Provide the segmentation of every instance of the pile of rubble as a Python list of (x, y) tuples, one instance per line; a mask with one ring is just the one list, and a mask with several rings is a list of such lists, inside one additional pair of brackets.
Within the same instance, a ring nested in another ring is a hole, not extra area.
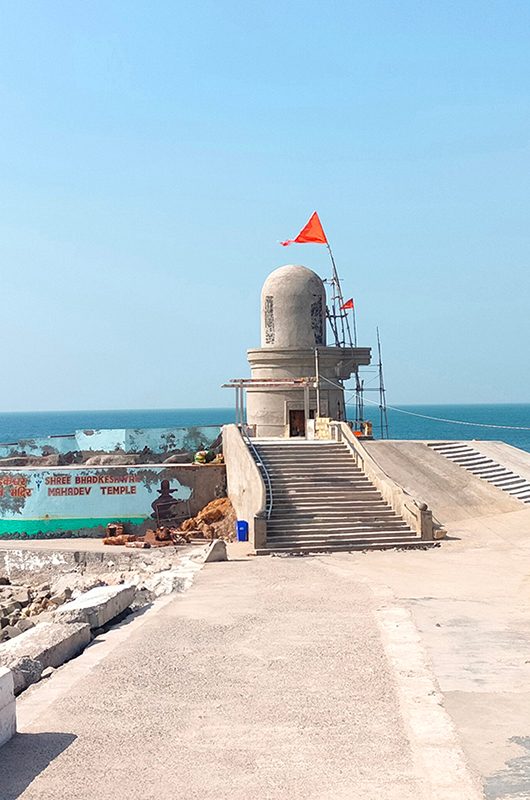
[(48, 621), (52, 618), (54, 612), (62, 605), (75, 598), (88, 589), (106, 584), (99, 577), (74, 574), (59, 577), (51, 583), (41, 583), (34, 586), (30, 585), (12, 584), (8, 577), (0, 577), (0, 643), (12, 639), (34, 627), (36, 623)]
[(107, 527), (108, 536), (102, 541), (107, 545), (124, 545), (129, 548), (140, 548), (144, 549), (203, 542), (218, 539), (229, 542), (235, 539), (235, 529), (236, 515), (229, 498), (223, 497), (214, 500), (202, 509), (196, 516), (185, 521), (177, 527), (160, 526), (155, 529), (148, 529), (143, 537), (127, 534), (122, 523), (110, 523)]
[(235, 539), (235, 532), (236, 514), (229, 499), (225, 497), (214, 500), (206, 506), (193, 518), (187, 520), (178, 528), (178, 532), (189, 541), (194, 538), (219, 539), (230, 542)]

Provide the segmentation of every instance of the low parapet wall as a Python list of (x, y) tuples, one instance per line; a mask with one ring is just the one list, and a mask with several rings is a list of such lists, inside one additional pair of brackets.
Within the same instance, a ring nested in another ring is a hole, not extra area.
[(204, 426), (165, 428), (78, 430), (71, 434), (32, 438), (9, 443), (0, 443), (0, 458), (9, 458), (21, 456), (47, 457), (45, 456), (73, 454), (80, 452), (129, 453), (141, 453), (146, 449), (153, 453), (168, 454), (175, 451), (191, 452), (210, 447), (220, 435), (220, 427), (213, 425)]
[(14, 685), (12, 671), (0, 665), (0, 747), (15, 735), (16, 731), (16, 707), (14, 693)]
[(266, 546), (266, 521), (265, 517), (266, 497), (265, 485), (260, 472), (244, 440), (238, 427), (234, 424), (223, 426), (223, 453), (226, 466), (227, 482), (227, 493), (235, 510), (238, 519), (245, 520), (249, 523), (249, 540), (255, 549)]
[(330, 425), (333, 438), (339, 441), (343, 441), (350, 446), (355, 460), (359, 467), (380, 492), (382, 497), (423, 540), (433, 541), (433, 522), (432, 513), (425, 503), (413, 497), (391, 478), (384, 471), (351, 430), (345, 422), (337, 422)]

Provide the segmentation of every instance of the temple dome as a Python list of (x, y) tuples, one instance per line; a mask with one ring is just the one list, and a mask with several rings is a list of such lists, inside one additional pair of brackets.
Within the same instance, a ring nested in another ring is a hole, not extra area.
[(266, 348), (294, 348), (303, 349), (326, 345), (326, 294), (322, 279), (313, 271), (301, 265), (287, 265), (278, 268), (271, 273), (264, 282), (261, 295), (261, 347)]

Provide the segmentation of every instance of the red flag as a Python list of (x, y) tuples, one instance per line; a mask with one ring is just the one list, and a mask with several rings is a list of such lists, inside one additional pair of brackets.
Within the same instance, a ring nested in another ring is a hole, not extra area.
[(287, 246), (293, 243), (322, 243), (327, 244), (328, 242), (319, 218), (317, 212), (314, 212), (306, 225), (294, 239), (284, 241), (279, 243), (283, 246)]
[(345, 302), (340, 308), (340, 310), (343, 310), (354, 309), (354, 302), (353, 298), (351, 298)]

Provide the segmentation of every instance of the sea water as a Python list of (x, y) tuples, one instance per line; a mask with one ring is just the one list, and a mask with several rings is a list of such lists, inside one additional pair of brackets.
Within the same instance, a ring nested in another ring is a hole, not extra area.
[[(495, 405), (478, 404), (474, 405), (416, 405), (398, 406), (388, 409), (389, 437), (397, 439), (427, 439), (431, 440), (474, 439), (500, 440), (530, 452), (530, 404), (501, 404)], [(19, 412), (0, 413), (0, 443), (14, 442), (20, 439), (70, 433), (78, 429), (173, 427), (207, 425), (220, 425), (233, 422), (235, 417), (233, 408), (197, 408), (189, 409), (68, 411), (60, 412)], [(379, 409), (375, 406), (365, 406), (365, 417), (373, 421), (375, 438), (381, 437)], [(348, 407), (349, 414), (353, 414), (353, 407)]]

